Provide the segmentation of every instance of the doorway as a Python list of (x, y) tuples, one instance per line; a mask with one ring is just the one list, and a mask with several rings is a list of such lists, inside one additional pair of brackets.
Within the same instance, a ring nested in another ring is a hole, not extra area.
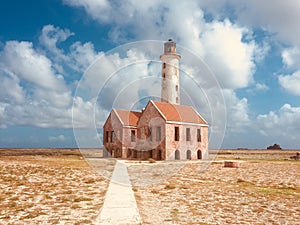
[(175, 160), (180, 160), (180, 151), (177, 149), (175, 152)]
[(191, 150), (187, 150), (187, 160), (191, 160)]
[(201, 150), (198, 150), (197, 153), (197, 159), (202, 159), (202, 154)]

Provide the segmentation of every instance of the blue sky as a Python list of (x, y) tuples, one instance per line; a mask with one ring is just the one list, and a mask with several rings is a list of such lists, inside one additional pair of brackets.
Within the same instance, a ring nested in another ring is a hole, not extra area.
[[(219, 90), (224, 98), (226, 114), (214, 119), (216, 127), (221, 119), (226, 126), (222, 131), (224, 135), (221, 146), (210, 147), (235, 148), (241, 147), (254, 148), (264, 148), (276, 142), (286, 149), (300, 149), (300, 15), (300, 3), (296, 0), (239, 1), (235, 0), (163, 1), (156, 1), (58, 0), (25, 1), (7, 0), (1, 2), (0, 16), (0, 147), (76, 147), (82, 138), (91, 146), (101, 145), (101, 129), (104, 120), (119, 95), (133, 103), (137, 99), (126, 93), (126, 88), (136, 88), (137, 96), (150, 95), (155, 88), (143, 83), (141, 74), (150, 75), (154, 83), (159, 77), (159, 63), (147, 64), (147, 68), (141, 64), (125, 69), (103, 86), (105, 74), (109, 70), (103, 60), (109, 59), (122, 65), (127, 62), (136, 62), (137, 58), (147, 59), (145, 52), (141, 52), (142, 47), (127, 49), (124, 54), (109, 56), (107, 52), (116, 53), (113, 49), (125, 44), (137, 41), (154, 40), (160, 43), (172, 37), (182, 49), (190, 51), (210, 68), (219, 85), (212, 90), (204, 89), (205, 94), (215, 95)], [(89, 90), (96, 88), (95, 84), (102, 85), (106, 93), (94, 99), (76, 92), (76, 88), (80, 87)], [(86, 75), (88, 70), (92, 73), (91, 65), (100, 58), (99, 75), (94, 77)], [(91, 122), (89, 114), (97, 111), (96, 132), (89, 132)], [(203, 100), (196, 109), (208, 116), (211, 109)], [(206, 76), (191, 73), (195, 80), (204, 80)], [(183, 61), (182, 68), (187, 71), (193, 71), (187, 65)], [(72, 110), (78, 117), (72, 121)], [(153, 58), (159, 61), (159, 54)], [(223, 113), (216, 108), (216, 113)]]

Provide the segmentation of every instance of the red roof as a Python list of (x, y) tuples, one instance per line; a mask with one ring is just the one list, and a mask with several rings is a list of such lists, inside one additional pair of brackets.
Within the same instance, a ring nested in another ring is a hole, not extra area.
[[(197, 113), (193, 107), (189, 106), (181, 105), (177, 105), (164, 102), (157, 102), (151, 101), (154, 105), (166, 120), (166, 121), (175, 122), (181, 122), (207, 125), (207, 122)], [(131, 111), (115, 109), (114, 110), (124, 126), (137, 126), (139, 120), (143, 112)]]
[(182, 122), (192, 123), (201, 124), (207, 124), (207, 122), (195, 111), (193, 107), (189, 106), (181, 105), (177, 105), (164, 102), (154, 102), (153, 100), (154, 105), (156, 106), (166, 119), (167, 121)]
[(129, 111), (116, 109), (115, 110), (118, 115), (120, 119), (123, 124), (123, 125), (128, 126), (137, 126), (137, 123), (142, 113), (140, 112), (133, 111)]

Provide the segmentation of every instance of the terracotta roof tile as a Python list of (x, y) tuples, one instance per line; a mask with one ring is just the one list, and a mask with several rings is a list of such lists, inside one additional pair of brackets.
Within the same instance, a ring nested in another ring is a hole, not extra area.
[(156, 102), (152, 101), (161, 112), (163, 114), (167, 121), (182, 122), (192, 123), (203, 124), (207, 124), (207, 122), (195, 111), (193, 107), (189, 106), (182, 105), (178, 105), (162, 102)]
[(138, 121), (141, 115), (141, 112), (131, 111), (121, 110), (117, 109), (114, 111), (116, 111), (123, 124), (123, 125), (128, 126), (137, 126)]

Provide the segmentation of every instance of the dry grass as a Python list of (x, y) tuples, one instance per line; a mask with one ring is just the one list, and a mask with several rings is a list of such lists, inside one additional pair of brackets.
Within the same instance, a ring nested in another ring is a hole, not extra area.
[[(228, 150), (219, 152), (214, 161), (207, 163), (198, 161), (176, 162), (163, 162), (159, 161), (155, 163), (143, 162), (138, 163), (128, 162), (128, 168), (139, 209), (144, 224), (297, 224), (299, 220), (298, 216), (300, 212), (299, 204), (300, 200), (300, 161), (289, 160), (290, 155), (295, 155), (296, 151), (292, 152), (276, 151), (241, 151)], [(20, 152), (11, 152), (7, 150), (0, 150), (0, 224), (93, 224), (103, 203), (110, 176), (114, 167), (114, 161), (91, 158), (86, 161), (78, 154), (78, 150), (57, 150), (53, 152), (49, 150), (38, 149), (31, 152), (27, 149)], [(237, 159), (242, 161), (240, 168), (224, 168), (222, 160), (231, 160)], [(84, 154), (93, 156), (91, 150), (87, 150)]]
[[(173, 163), (159, 163), (155, 167), (149, 164), (147, 170), (146, 165), (141, 166), (130, 164), (129, 171), (132, 182), (138, 190), (139, 196), (137, 200), (144, 224), (264, 224), (298, 224), (300, 210), (299, 206), (300, 198), (300, 161), (287, 160), (291, 152), (285, 154), (281, 152), (277, 155), (276, 152), (270, 152), (270, 155), (261, 156), (259, 152), (242, 152), (232, 151), (217, 156), (216, 160), (239, 158), (242, 162), (240, 168), (224, 168), (223, 162), (213, 163), (207, 168), (203, 166), (204, 162), (188, 162), (183, 166), (179, 167), (175, 174)], [(154, 182), (157, 177), (153, 175), (159, 171), (159, 166), (164, 170), (160, 174), (161, 181)], [(152, 184), (140, 186), (148, 183), (145, 181), (141, 181), (141, 179), (147, 179), (152, 181)], [(141, 176), (141, 172), (147, 176)], [(158, 214), (157, 212), (158, 207), (160, 209)]]
[[(29, 154), (28, 149), (25, 155), (19, 153), (9, 154), (7, 149), (4, 154), (0, 152), (1, 157), (0, 160), (0, 202), (0, 224), (56, 224), (60, 223), (67, 224), (92, 224), (95, 219), (98, 215), (104, 200), (109, 181), (106, 177), (98, 174), (80, 155), (73, 154), (45, 154), (37, 155)], [(95, 164), (100, 169), (105, 168), (107, 175), (111, 174), (113, 166), (113, 162), (109, 161), (100, 161), (96, 159), (91, 159), (88, 163)], [(69, 150), (68, 153), (73, 151)]]

